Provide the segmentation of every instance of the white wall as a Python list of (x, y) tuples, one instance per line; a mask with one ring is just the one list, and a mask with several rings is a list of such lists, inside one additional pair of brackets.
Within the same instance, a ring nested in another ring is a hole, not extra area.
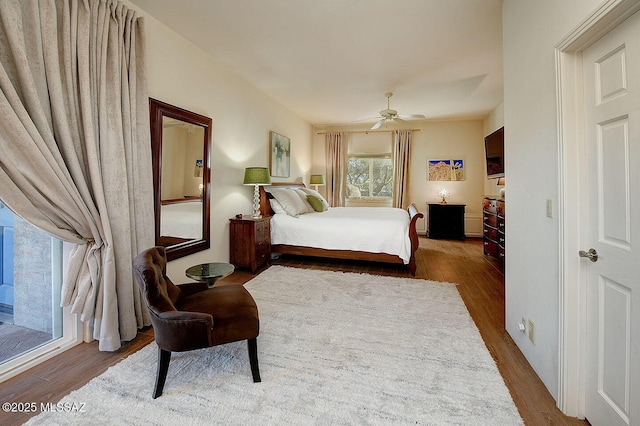
[[(229, 219), (238, 213), (250, 214), (252, 210), (253, 188), (242, 185), (244, 168), (250, 166), (268, 166), (269, 152), (268, 131), (272, 130), (291, 138), (291, 178), (279, 178), (274, 180), (286, 181), (303, 180), (308, 183), (311, 166), (311, 149), (312, 127), (301, 118), (229, 70), (213, 58), (149, 15), (141, 11), (145, 19), (147, 47), (148, 92), (151, 97), (212, 118), (211, 177), (211, 249), (170, 262), (168, 269), (168, 276), (177, 283), (189, 281), (184, 275), (185, 269), (194, 264), (211, 261), (229, 261)], [(138, 7), (128, 4), (133, 9), (140, 11)]]
[[(484, 154), (484, 133), (482, 120), (466, 120), (462, 121), (412, 121), (410, 127), (419, 131), (413, 132), (412, 143), (409, 202), (415, 202), (421, 211), (426, 211), (426, 202), (439, 202), (438, 189), (447, 188), (451, 192), (448, 202), (466, 204), (465, 232), (469, 236), (480, 236), (482, 232), (481, 225), (481, 199), (483, 194), (485, 177)], [(459, 182), (431, 182), (427, 180), (427, 163), (428, 159), (464, 159), (466, 180)], [(313, 173), (325, 173), (325, 159), (324, 154), (325, 134), (315, 134), (313, 145)], [(330, 131), (363, 131), (368, 127), (352, 127), (331, 128)], [(426, 230), (424, 220), (417, 222), (417, 230), (423, 234)], [(361, 141), (367, 138), (358, 133), (356, 140)], [(387, 136), (391, 138), (390, 133), (383, 133)], [(375, 140), (380, 138), (376, 133)]]
[[(507, 196), (506, 235), (506, 326), (507, 330), (554, 397), (558, 394), (558, 359), (559, 249), (559, 229), (556, 209), (558, 204), (558, 160), (554, 46), (596, 8), (603, 0), (539, 0), (535, 1), (505, 0), (503, 6), (504, 112)], [(516, 327), (522, 316), (531, 320), (536, 324), (534, 345)], [(546, 217), (546, 199), (552, 200), (554, 211), (553, 218)]]

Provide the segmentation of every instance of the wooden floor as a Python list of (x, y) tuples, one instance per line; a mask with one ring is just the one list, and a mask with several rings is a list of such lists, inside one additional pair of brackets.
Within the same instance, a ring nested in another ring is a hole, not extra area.
[[(417, 278), (457, 283), (457, 287), (502, 375), (521, 414), (527, 425), (587, 425), (587, 422), (565, 416), (556, 408), (554, 400), (504, 329), (504, 288), (502, 272), (493, 259), (482, 255), (482, 240), (469, 238), (465, 242), (421, 239), (417, 257)], [(118, 352), (108, 353), (98, 351), (96, 342), (80, 345), (0, 385), (0, 402), (21, 403), (54, 403), (70, 392), (82, 386), (92, 378), (104, 372), (108, 367), (117, 363), (153, 340), (153, 331), (148, 328), (141, 331), (136, 339), (126, 344)], [(338, 270), (394, 276), (410, 276), (407, 270), (401, 266), (334, 260), (303, 258), (292, 256), (284, 256), (272, 263), (287, 266), (314, 269)], [(34, 413), (6, 413), (0, 410), (0, 425), (20, 425)], [(242, 284), (254, 277), (248, 271), (239, 270), (218, 283), (225, 285)]]

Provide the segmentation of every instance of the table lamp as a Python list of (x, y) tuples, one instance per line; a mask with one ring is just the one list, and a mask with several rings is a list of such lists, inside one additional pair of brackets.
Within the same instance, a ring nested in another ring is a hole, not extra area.
[(245, 169), (244, 180), (244, 185), (254, 185), (253, 212), (252, 218), (257, 218), (261, 217), (259, 199), (259, 185), (267, 185), (271, 183), (269, 169), (265, 167), (249, 167)]
[(310, 176), (310, 185), (314, 185), (316, 191), (318, 190), (318, 186), (321, 185), (325, 185), (325, 182), (324, 175), (319, 174), (315, 174)]
[(449, 196), (450, 192), (449, 190), (445, 188), (442, 188), (438, 190), (438, 194), (442, 197), (441, 202), (441, 204), (445, 204), (447, 203), (446, 198), (447, 197)]
[(502, 186), (499, 191), (501, 197), (504, 198), (505, 198), (505, 178), (503, 177), (497, 179), (497, 186)]

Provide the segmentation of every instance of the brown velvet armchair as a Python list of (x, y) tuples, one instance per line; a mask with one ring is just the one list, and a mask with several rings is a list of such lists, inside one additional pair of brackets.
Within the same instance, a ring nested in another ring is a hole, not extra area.
[(256, 339), (259, 333), (259, 320), (257, 307), (250, 293), (242, 285), (232, 285), (209, 288), (206, 283), (189, 283), (175, 286), (166, 275), (166, 253), (164, 247), (158, 246), (141, 252), (134, 260), (133, 264), (136, 280), (150, 311), (156, 341), (159, 348), (157, 374), (155, 388), (153, 394), (154, 399), (161, 395), (165, 382), (172, 352), (186, 351), (204, 348), (247, 339), (250, 364), (254, 382), (260, 382)]

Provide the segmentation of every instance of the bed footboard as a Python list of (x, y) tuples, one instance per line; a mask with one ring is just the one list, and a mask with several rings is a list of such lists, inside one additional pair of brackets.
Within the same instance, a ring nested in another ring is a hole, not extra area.
[(419, 245), (419, 241), (418, 234), (416, 228), (416, 224), (417, 220), (424, 217), (424, 216), (418, 209), (415, 203), (411, 203), (407, 209), (410, 217), (409, 232), (409, 236), (411, 244), (411, 254), (410, 261), (408, 266), (412, 274), (415, 275), (417, 266), (416, 262), (416, 258), (415, 254), (418, 249)]

